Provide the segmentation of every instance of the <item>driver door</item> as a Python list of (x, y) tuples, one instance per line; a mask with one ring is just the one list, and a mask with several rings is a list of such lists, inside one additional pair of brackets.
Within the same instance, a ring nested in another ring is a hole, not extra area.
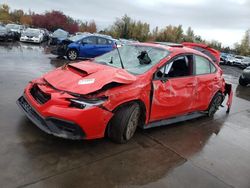
[(150, 122), (169, 118), (178, 116), (193, 111), (193, 101), (195, 94), (196, 80), (193, 74), (193, 55), (184, 55), (176, 58), (170, 62), (166, 63), (155, 75), (153, 82), (153, 90), (154, 88), (153, 94), (152, 105), (150, 118)]
[(80, 57), (91, 58), (96, 57), (96, 53), (95, 50), (97, 45), (97, 41), (96, 37), (92, 36), (88, 37), (87, 37), (83, 39), (81, 44), (80, 45)]

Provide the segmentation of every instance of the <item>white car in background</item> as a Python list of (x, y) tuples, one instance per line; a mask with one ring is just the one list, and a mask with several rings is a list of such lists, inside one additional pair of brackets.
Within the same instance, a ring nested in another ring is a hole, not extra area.
[(230, 65), (234, 65), (234, 63), (236, 60), (234, 56), (232, 55), (228, 55), (225, 59), (225, 61), (224, 59), (225, 64)]
[(244, 59), (244, 57), (242, 56), (235, 56), (234, 59), (233, 65), (240, 66), (242, 63)]
[(29, 28), (25, 30), (22, 34), (20, 38), (21, 43), (22, 42), (25, 42), (40, 43), (44, 41), (44, 32), (40, 29)]

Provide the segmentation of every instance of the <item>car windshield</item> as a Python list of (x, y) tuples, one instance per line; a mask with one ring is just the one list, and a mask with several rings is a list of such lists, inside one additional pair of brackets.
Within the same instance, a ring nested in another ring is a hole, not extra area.
[(40, 30), (34, 29), (28, 29), (22, 34), (26, 36), (31, 36), (38, 37), (40, 33)]
[[(162, 59), (167, 56), (170, 52), (164, 49), (155, 47), (136, 45), (126, 45), (120, 48), (119, 49), (119, 50), (124, 67), (124, 69), (133, 74), (142, 74), (149, 70), (151, 68), (156, 64)], [(107, 65), (119, 68), (121, 68), (121, 63), (117, 49), (114, 49), (114, 50), (110, 52), (96, 58), (95, 57), (95, 61), (98, 63)]]
[(0, 26), (0, 31), (6, 31), (6, 28), (2, 26)]
[(57, 38), (67, 38), (68, 34), (66, 31), (62, 30), (56, 30), (55, 32), (54, 30), (53, 36)]
[(6, 28), (11, 29), (19, 29), (20, 27), (20, 25), (14, 24), (8, 24), (7, 23)]
[(76, 35), (68, 38), (69, 40), (75, 42), (82, 39), (84, 36), (87, 36), (83, 34), (79, 35)]

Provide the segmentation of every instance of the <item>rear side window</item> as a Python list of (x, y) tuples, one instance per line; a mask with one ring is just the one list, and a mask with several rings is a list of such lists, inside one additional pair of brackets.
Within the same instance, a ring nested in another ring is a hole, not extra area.
[(215, 66), (211, 63), (210, 62), (211, 72), (211, 73), (215, 73), (216, 71), (216, 70)]
[(88, 38), (85, 38), (81, 41), (87, 44), (96, 44), (96, 37), (86, 37)]
[(215, 62), (218, 60), (215, 58), (215, 57), (210, 51), (200, 47), (194, 47), (194, 49), (199, 51), (203, 53), (209, 57)]
[(216, 68), (215, 67), (210, 61), (203, 57), (199, 56), (195, 56), (195, 74), (197, 75), (208, 74), (216, 72)]
[(106, 45), (108, 42), (106, 39), (98, 37), (98, 39), (97, 37), (98, 44), (102, 45)]
[(113, 44), (113, 41), (112, 40), (108, 40), (108, 44)]

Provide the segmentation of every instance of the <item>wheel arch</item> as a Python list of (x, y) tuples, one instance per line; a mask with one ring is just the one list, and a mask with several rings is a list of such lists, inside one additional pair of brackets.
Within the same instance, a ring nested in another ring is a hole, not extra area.
[(69, 51), (73, 50), (71, 51), (75, 51), (77, 56), (75, 60), (74, 58), (75, 61), (78, 57), (79, 59), (79, 54), (80, 54), (79, 50), (75, 47), (70, 47), (72, 48), (68, 48), (65, 54), (66, 54), (66, 55), (69, 60), (74, 60), (69, 58), (69, 53), (68, 55)]
[(218, 89), (212, 96), (208, 104), (207, 109), (209, 108), (212, 101), (217, 94), (221, 94), (223, 98), (222, 102), (223, 102), (225, 97), (224, 96), (222, 89)]
[(142, 123), (145, 123), (146, 119), (146, 106), (144, 102), (142, 100), (138, 99), (134, 99), (134, 100), (127, 101), (117, 106), (112, 112), (114, 113), (118, 110), (124, 107), (125, 106), (127, 106), (131, 104), (135, 103), (139, 104), (141, 111), (141, 115), (142, 115), (141, 119)]
[(72, 48), (68, 48), (66, 52), (67, 53), (71, 50), (75, 50), (79, 56), (79, 50), (75, 47), (70, 47)]
[[(127, 101), (121, 104), (120, 104), (112, 110), (112, 113), (115, 114), (118, 110), (122, 108), (130, 105), (135, 103), (139, 104), (140, 110), (141, 108), (141, 113), (139, 127), (141, 127), (145, 124), (146, 120), (146, 106), (144, 102), (142, 100), (138, 99), (134, 99), (134, 100)], [(108, 123), (105, 130), (105, 135), (108, 135), (109, 133), (109, 129), (111, 125), (112, 119), (113, 118), (111, 118)]]

